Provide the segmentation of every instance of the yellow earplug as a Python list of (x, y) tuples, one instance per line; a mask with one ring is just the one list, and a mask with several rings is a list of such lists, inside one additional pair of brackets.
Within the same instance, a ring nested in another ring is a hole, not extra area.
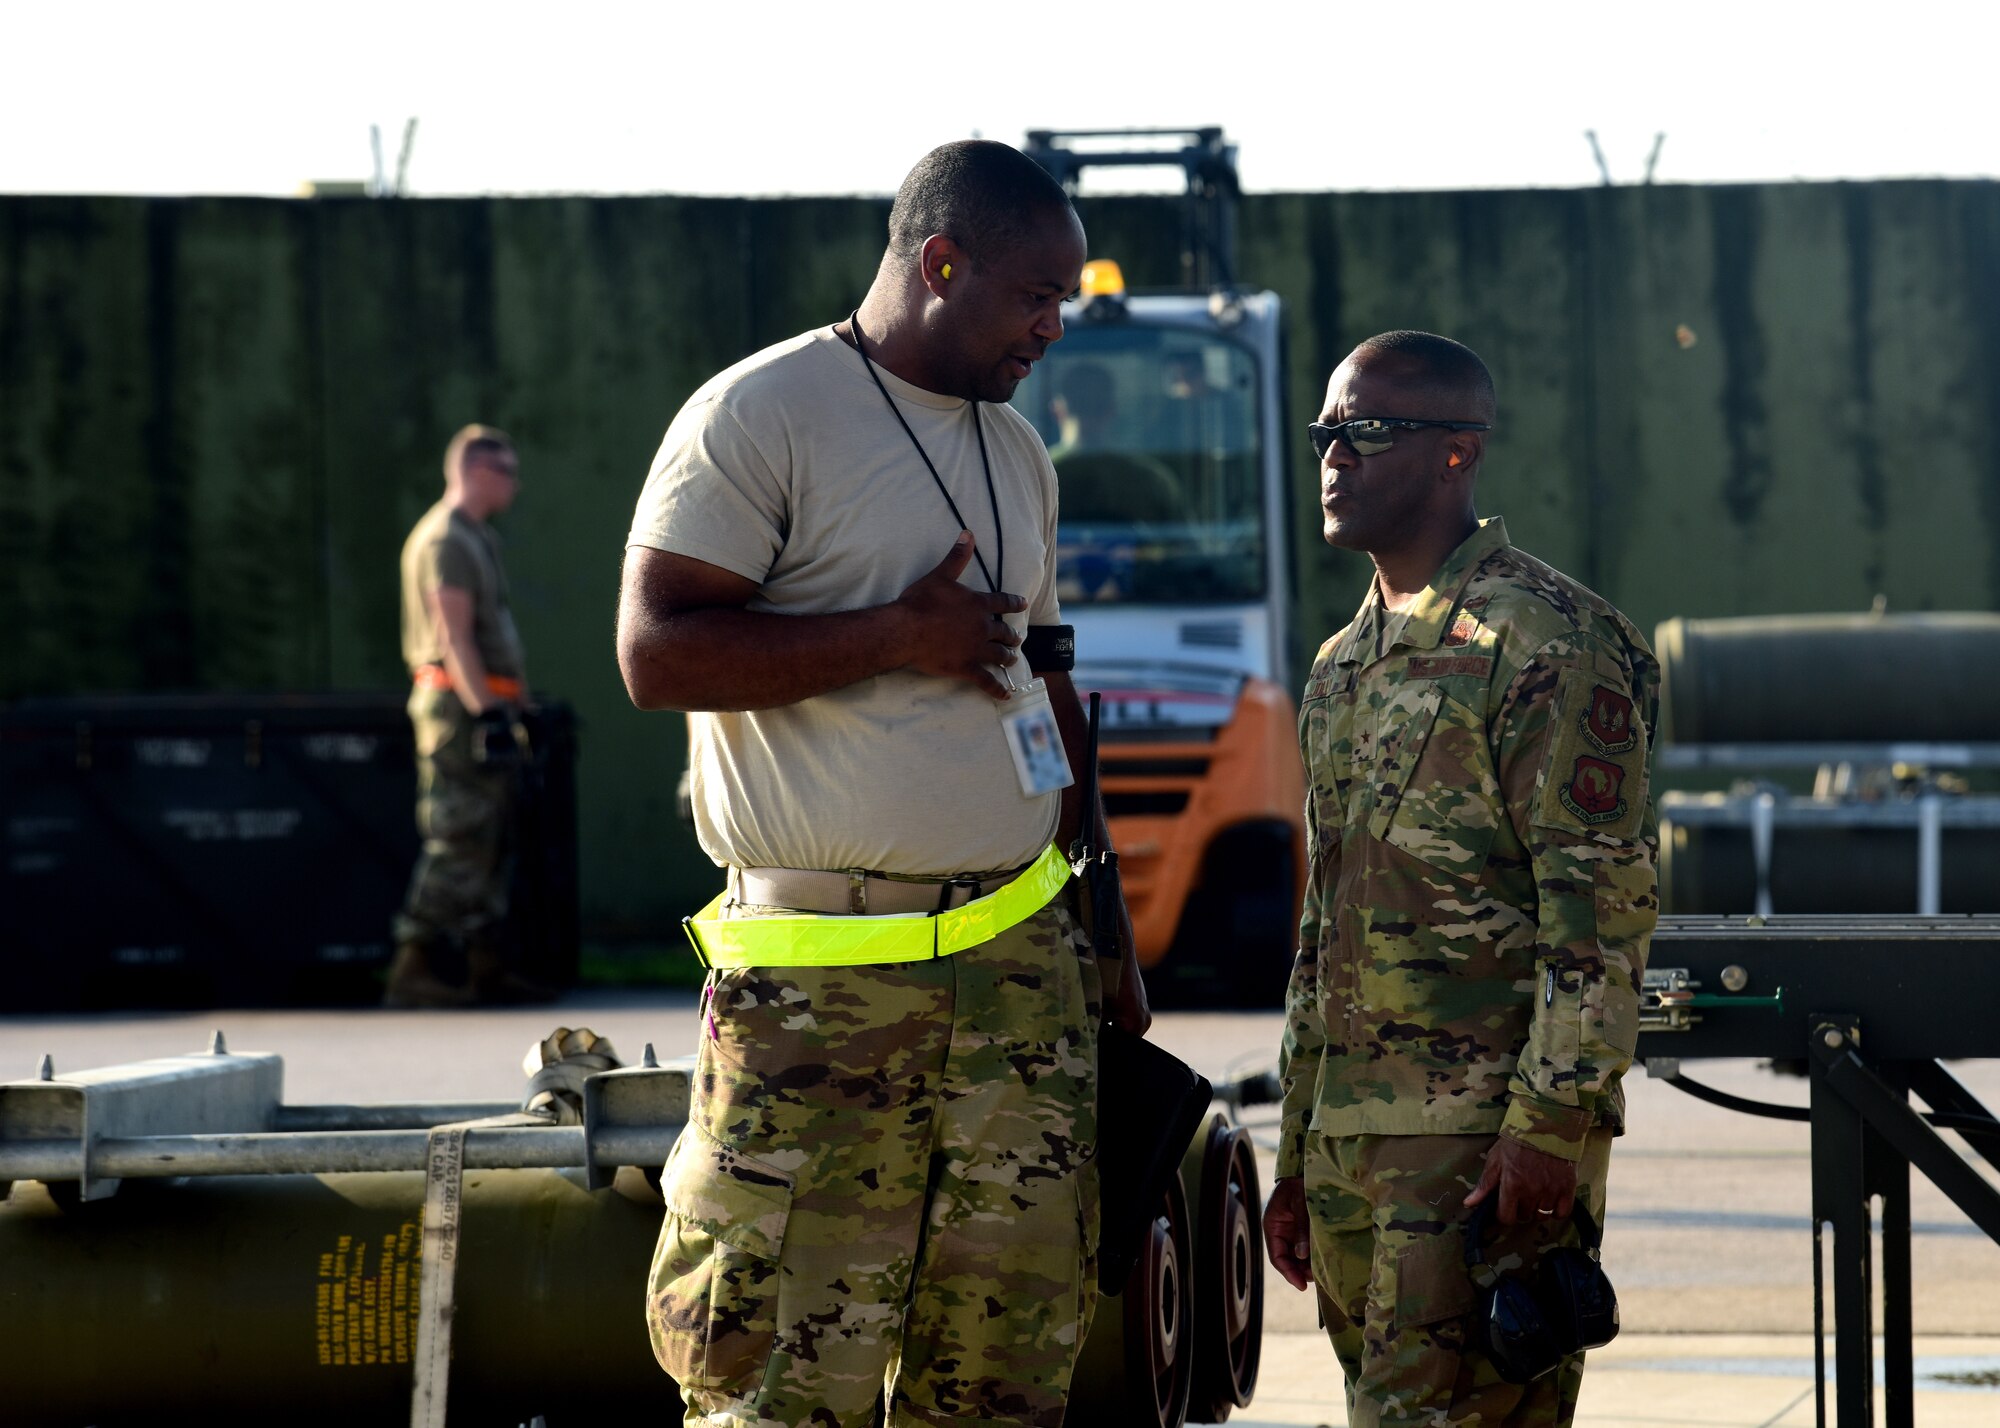
[(951, 265), (947, 262), (942, 265), (941, 272), (942, 278), (948, 281), (951, 276)]

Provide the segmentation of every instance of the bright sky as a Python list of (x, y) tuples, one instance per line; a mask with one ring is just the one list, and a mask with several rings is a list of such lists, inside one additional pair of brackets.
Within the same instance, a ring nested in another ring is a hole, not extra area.
[(0, 192), (291, 194), (306, 179), (366, 179), (373, 170), (368, 127), (379, 123), (391, 172), (406, 118), (420, 119), (407, 177), (411, 193), (888, 193), (926, 148), (974, 133), (1019, 144), (1026, 129), (1221, 124), (1240, 147), (1243, 184), (1252, 191), (1584, 185), (1600, 181), (1584, 130), (1595, 129), (1614, 180), (1636, 182), (1661, 130), (1657, 182), (1993, 175), (2000, 170), (1991, 63), (2000, 10), (1985, 0), (1848, 5), (1672, 0), (1645, 6), (1529, 0), (1282, 4), (1256, 0), (1023, 0), (1013, 4), (952, 0), (717, 0), (713, 3), (313, 0), (0, 1)]

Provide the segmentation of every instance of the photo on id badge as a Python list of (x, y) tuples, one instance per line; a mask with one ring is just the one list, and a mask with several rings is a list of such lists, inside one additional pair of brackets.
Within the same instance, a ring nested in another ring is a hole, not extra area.
[(1034, 798), (1068, 787), (1073, 780), (1043, 679), (1036, 678), (1024, 686), (1015, 686), (1006, 701), (999, 706), (999, 719), (1007, 739), (1024, 797)]

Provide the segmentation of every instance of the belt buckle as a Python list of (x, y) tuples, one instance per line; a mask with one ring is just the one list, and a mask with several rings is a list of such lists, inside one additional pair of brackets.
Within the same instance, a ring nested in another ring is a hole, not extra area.
[[(977, 878), (955, 877), (944, 880), (940, 887), (940, 894), (936, 913), (941, 913), (974, 900), (981, 895), (983, 881)], [(962, 890), (967, 894), (963, 903), (952, 903), (953, 892)]]

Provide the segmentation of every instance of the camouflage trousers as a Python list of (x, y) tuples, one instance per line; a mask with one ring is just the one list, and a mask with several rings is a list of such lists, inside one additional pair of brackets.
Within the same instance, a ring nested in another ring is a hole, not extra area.
[[(1476, 1290), (1464, 1265), (1463, 1200), (1477, 1184), (1493, 1135), (1367, 1135), (1334, 1137), (1312, 1134), (1307, 1141), (1304, 1179), (1311, 1229), (1311, 1257), (1325, 1324), (1346, 1378), (1350, 1428), (1541, 1428), (1571, 1424), (1585, 1356), (1573, 1355), (1552, 1372), (1526, 1385), (1509, 1384), (1467, 1339)], [(1545, 1224), (1490, 1228), (1484, 1257), (1503, 1274), (1533, 1274), (1541, 1253), (1557, 1244), (1576, 1244), (1575, 1227), (1552, 1220)], [(1578, 1196), (1602, 1226), (1611, 1130), (1592, 1130), (1578, 1169)]]
[[(656, 1355), (684, 1392), (690, 1424), (756, 1428), (869, 1428), (882, 1398), (895, 1428), (969, 1421), (1057, 1428), (1096, 1297), (1095, 1032), (1101, 1016), (1098, 968), (1064, 893), (1037, 914), (985, 943), (939, 960), (891, 966), (714, 970), (704, 991), (698, 1065), (688, 1122), (664, 1170), (665, 1221), (650, 1274), (646, 1317)], [(735, 907), (735, 917), (781, 911)]]
[(415, 735), (418, 775), (416, 817), (422, 844), (403, 908), (394, 922), (397, 942), (433, 946), (463, 941), (502, 921), (506, 913), (514, 790), (513, 775), (478, 764), (473, 755), (474, 720), (450, 690), (414, 690), (407, 706)]

